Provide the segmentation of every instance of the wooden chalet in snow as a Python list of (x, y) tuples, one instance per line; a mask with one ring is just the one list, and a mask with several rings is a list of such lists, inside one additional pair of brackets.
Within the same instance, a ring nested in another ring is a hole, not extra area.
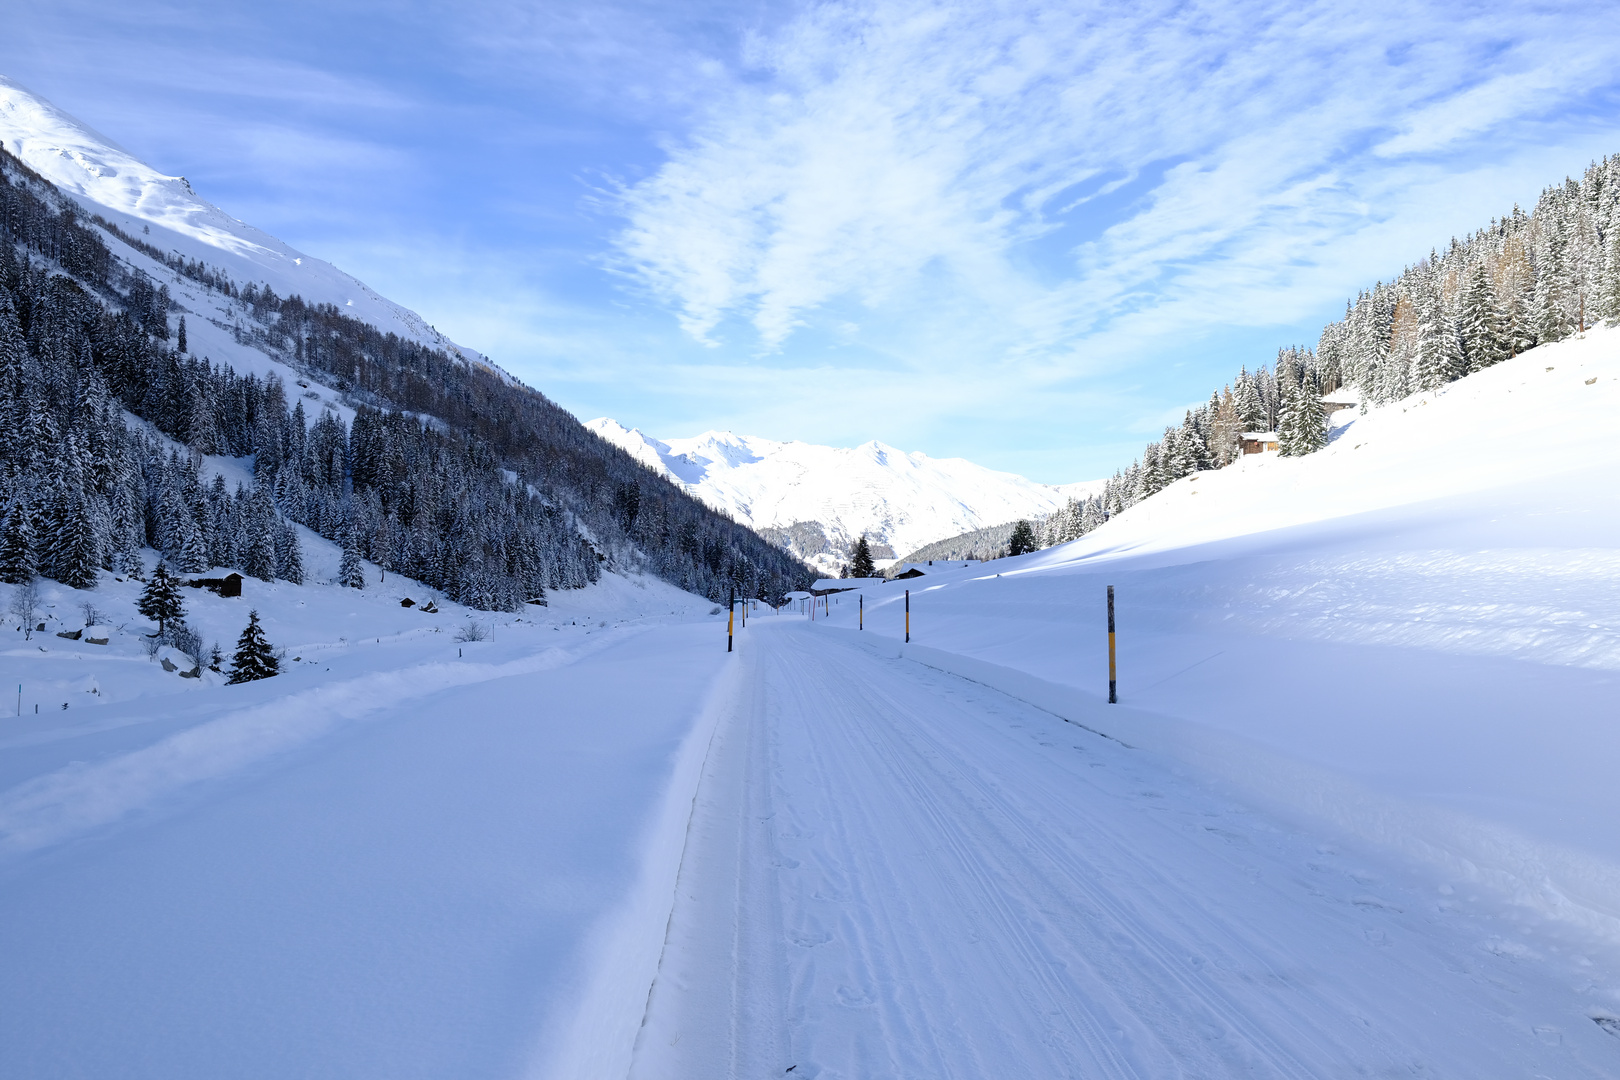
[(1272, 431), (1264, 432), (1246, 432), (1239, 435), (1243, 455), (1269, 452), (1278, 451), (1280, 447), (1277, 433)]

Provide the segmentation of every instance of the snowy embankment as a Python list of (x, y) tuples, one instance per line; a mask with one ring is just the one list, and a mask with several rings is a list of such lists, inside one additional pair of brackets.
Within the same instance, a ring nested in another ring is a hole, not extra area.
[[(1025, 557), (911, 581), (913, 658), (976, 678), (1127, 741), (1169, 753), (1249, 794), (1424, 860), (1457, 881), (1490, 884), (1530, 911), (1620, 943), (1620, 787), (1612, 782), (1620, 751), (1615, 702), (1620, 678), (1620, 449), (1611, 434), (1620, 406), (1620, 330), (1599, 328), (1578, 339), (1539, 348), (1460, 382), (1359, 416), (1344, 413), (1330, 448), (1302, 459), (1253, 457), (1229, 469), (1188, 478), (1080, 541)], [(901, 582), (867, 593), (866, 632), (895, 639), (902, 633)], [(1107, 706), (1104, 589), (1112, 584), (1118, 603), (1120, 706)], [(858, 616), (852, 594), (831, 605), (828, 627), (852, 627)]]
[[(721, 684), (725, 623), (708, 602), (654, 580), (613, 576), (512, 616), (468, 611), (442, 600), (423, 613), (429, 592), (368, 565), (368, 589), (247, 581), (240, 599), (187, 589), (188, 622), (229, 649), (252, 607), (260, 610), (271, 642), (286, 649), (285, 674), (239, 687), (169, 671), (143, 651), (133, 583), (110, 581), (88, 594), (42, 582), (35, 631), (0, 654), (0, 678), (25, 687), (22, 715), (0, 720), (0, 1043), (0, 1075), (281, 1076), (622, 1075), (658, 960), (690, 808)], [(57, 637), (81, 626), (86, 599), (102, 610), (108, 644)], [(314, 571), (334, 553), (309, 542)], [(471, 622), (488, 636), (463, 642)]]

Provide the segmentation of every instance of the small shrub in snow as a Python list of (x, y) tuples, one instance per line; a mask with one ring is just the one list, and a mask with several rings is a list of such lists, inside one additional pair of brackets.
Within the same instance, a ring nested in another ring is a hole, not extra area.
[(476, 642), (486, 640), (489, 636), (487, 627), (470, 619), (465, 625), (458, 630), (454, 639), (459, 642)]
[(38, 597), (37, 590), (31, 578), (17, 585), (13, 593), (10, 611), (19, 618), (26, 640), (30, 640), (34, 630)]
[(182, 620), (171, 623), (168, 628), (160, 633), (159, 640), (189, 656), (199, 663), (203, 655), (203, 641), (198, 633)]
[(276, 676), (279, 672), (279, 660), (263, 632), (257, 611), (253, 609), (250, 613), (250, 621), (240, 637), (233, 659), (232, 669), (227, 680), (231, 685)]

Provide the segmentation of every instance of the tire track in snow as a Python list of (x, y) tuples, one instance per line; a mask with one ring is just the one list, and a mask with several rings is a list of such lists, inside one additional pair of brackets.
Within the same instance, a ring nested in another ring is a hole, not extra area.
[[(1483, 927), (1394, 874), (1348, 870), (1330, 848), (1172, 773), (1153, 756), (1124, 749), (987, 688), (863, 650), (796, 624), (764, 624), (744, 648), (757, 651), (765, 700), (751, 737), (762, 741), (732, 778), (752, 808), (726, 870), (739, 911), (685, 908), (676, 921), (727, 920), (728, 958), (688, 981), (686, 1011), (723, 1010), (733, 1043), (723, 1062), (687, 1057), (678, 1069), (649, 1046), (636, 1076), (764, 1076), (794, 1066), (793, 1077), (1171, 1076), (1512, 1075), (1613, 1076), (1620, 1059), (1589, 1019), (1598, 991), (1525, 956), (1483, 947), (1507, 926)], [(748, 893), (748, 880), (772, 883), (775, 905)]]

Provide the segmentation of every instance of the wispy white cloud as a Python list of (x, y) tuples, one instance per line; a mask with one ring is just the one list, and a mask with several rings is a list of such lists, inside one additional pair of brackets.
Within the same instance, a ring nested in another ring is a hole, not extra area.
[[(762, 77), (735, 80), (711, 101), (698, 126), (672, 144), (662, 169), (622, 192), (621, 265), (697, 339), (713, 343), (743, 318), (763, 350), (777, 350), (826, 308), (856, 306), (877, 320), (905, 313), (908, 289), (983, 312), (972, 329), (983, 360), (1016, 357), (1056, 379), (1080, 357), (1122, 352), (1147, 335), (1220, 321), (1247, 325), (1288, 323), (1321, 303), (1322, 276), (1343, 276), (1338, 241), (1397, 218), (1410, 227), (1435, 218), (1434, 207), (1414, 204), (1409, 190), (1444, 176), (1496, 167), (1524, 152), (1526, 141), (1514, 125), (1615, 79), (1610, 59), (1620, 32), (1585, 18), (1582, 43), (1570, 42), (1571, 11), (1552, 6), (1461, 14), (1452, 5), (1315, 3), (960, 4), (905, 1), (825, 5), (748, 44), (747, 61)], [(1155, 182), (1123, 207), (1108, 197), (1148, 174)], [(1093, 192), (1070, 193), (1094, 178), (1112, 178)]]

